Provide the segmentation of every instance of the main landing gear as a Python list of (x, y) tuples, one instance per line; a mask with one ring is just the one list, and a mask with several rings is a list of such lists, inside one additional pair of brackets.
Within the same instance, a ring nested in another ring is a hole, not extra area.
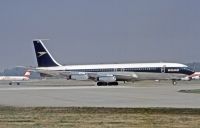
[(118, 84), (118, 82), (97, 82), (97, 86), (117, 86)]

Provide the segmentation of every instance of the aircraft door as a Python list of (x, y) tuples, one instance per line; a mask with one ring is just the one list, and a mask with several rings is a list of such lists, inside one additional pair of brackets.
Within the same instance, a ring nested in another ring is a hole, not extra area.
[(165, 73), (166, 65), (163, 65), (163, 67), (161, 67), (161, 73)]
[(124, 68), (118, 68), (117, 71), (122, 72), (126, 71), (125, 70)]

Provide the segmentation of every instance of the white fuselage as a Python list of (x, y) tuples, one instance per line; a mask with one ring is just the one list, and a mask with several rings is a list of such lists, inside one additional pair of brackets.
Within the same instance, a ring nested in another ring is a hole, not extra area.
[(28, 80), (29, 78), (28, 77), (20, 76), (0, 76), (0, 81), (19, 81)]
[[(170, 79), (176, 79), (184, 77), (188, 75), (188, 74), (192, 74), (192, 71), (185, 65), (177, 63), (132, 63), (128, 64), (107, 64), (87, 65), (80, 65), (64, 66), (46, 67), (42, 67), (36, 68), (41, 71), (43, 70), (48, 71), (57, 71), (64, 72), (62, 71), (68, 72), (76, 74), (77, 72), (80, 73), (94, 73), (100, 75), (107, 75), (111, 74), (113, 75), (124, 76), (124, 79), (126, 79), (126, 78), (130, 79), (134, 78), (134, 80), (146, 80), (144, 79), (151, 80)], [(123, 79), (123, 78), (117, 78), (119, 79)]]

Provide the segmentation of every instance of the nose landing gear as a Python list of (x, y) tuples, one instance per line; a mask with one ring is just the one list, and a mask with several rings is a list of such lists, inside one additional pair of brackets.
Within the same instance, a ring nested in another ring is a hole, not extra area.
[(176, 80), (172, 80), (172, 84), (175, 85), (177, 84), (177, 81)]

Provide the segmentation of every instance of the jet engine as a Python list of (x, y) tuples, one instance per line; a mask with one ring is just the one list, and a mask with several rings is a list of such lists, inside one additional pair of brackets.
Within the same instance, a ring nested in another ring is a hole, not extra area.
[(84, 74), (74, 74), (70, 76), (69, 79), (76, 80), (88, 80), (89, 79), (88, 75)]
[(114, 76), (102, 76), (98, 77), (97, 81), (104, 82), (115, 82), (116, 81), (116, 77)]

